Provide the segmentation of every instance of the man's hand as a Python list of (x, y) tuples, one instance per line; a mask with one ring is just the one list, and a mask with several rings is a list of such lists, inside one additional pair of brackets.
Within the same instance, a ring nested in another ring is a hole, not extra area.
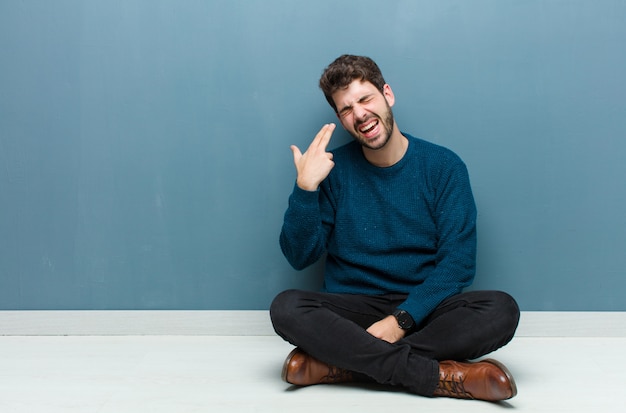
[(297, 172), (297, 184), (301, 189), (309, 191), (316, 191), (322, 181), (327, 177), (334, 166), (332, 158), (332, 154), (326, 151), (329, 142), (336, 125), (331, 123), (323, 126), (316, 136), (304, 154), (294, 145), (290, 146), (294, 157), (294, 162)]
[(388, 342), (390, 343), (394, 343), (404, 338), (405, 334), (405, 330), (401, 329), (396, 319), (393, 315), (391, 315), (371, 325), (366, 331), (373, 336)]

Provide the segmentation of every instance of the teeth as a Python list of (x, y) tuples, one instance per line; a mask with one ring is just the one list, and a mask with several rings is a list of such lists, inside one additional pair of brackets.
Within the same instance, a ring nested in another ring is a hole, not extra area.
[(365, 125), (360, 128), (360, 131), (364, 133), (376, 126), (377, 121), (375, 120), (373, 120), (373, 121)]

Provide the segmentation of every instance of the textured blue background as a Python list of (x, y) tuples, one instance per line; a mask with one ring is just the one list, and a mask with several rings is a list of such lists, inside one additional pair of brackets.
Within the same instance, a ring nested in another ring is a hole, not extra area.
[[(626, 1), (547, 0), (311, 1), (266, 0), (232, 1), (129, 0), (119, 1), (0, 1), (0, 309), (266, 309), (275, 293), (288, 287), (318, 288), (321, 265), (299, 273), (289, 267), (276, 244), (282, 218), (295, 176), (289, 144), (305, 147), (323, 123), (335, 120), (316, 84), (323, 68), (341, 53), (366, 54), (377, 60), (396, 95), (395, 115), (402, 130), (453, 149), (467, 162), (479, 210), (479, 252), (476, 288), (502, 288), (517, 297), (523, 310), (626, 310), (626, 75)], [(336, 146), (350, 139), (341, 131), (330, 144)]]

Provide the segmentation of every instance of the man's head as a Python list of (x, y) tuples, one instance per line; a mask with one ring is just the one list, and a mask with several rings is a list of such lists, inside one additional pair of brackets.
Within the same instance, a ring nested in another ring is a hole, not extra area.
[(367, 57), (344, 55), (337, 59), (326, 68), (320, 80), (320, 86), (324, 93), (327, 100), (335, 111), (342, 125), (363, 147), (374, 150), (383, 149), (392, 137), (396, 129), (391, 107), (394, 103), (395, 99), (390, 86), (386, 84), (380, 70), (374, 61)]
[(320, 79), (319, 85), (332, 108), (337, 112), (337, 106), (333, 99), (332, 95), (338, 90), (346, 88), (355, 80), (367, 81), (371, 83), (382, 93), (386, 83), (378, 66), (372, 59), (362, 56), (346, 55), (342, 55), (329, 65), (325, 70)]

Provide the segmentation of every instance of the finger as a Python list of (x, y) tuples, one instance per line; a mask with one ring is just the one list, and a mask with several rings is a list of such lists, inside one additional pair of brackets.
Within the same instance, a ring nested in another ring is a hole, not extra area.
[(309, 148), (316, 148), (319, 146), (320, 142), (321, 139), (324, 132), (327, 127), (327, 125), (324, 125), (318, 132), (314, 138), (311, 142)]
[(290, 148), (292, 151), (294, 159), (294, 163), (297, 164), (300, 159), (301, 157), (302, 159), (302, 154), (298, 147), (294, 145), (291, 145)]
[(316, 137), (319, 148), (325, 151), (329, 143), (336, 126), (334, 123), (324, 125)]
[(334, 124), (325, 124), (319, 131), (313, 140), (310, 146), (316, 148), (321, 147), (324, 151), (328, 143), (329, 138), (330, 140), (329, 132), (332, 136), (332, 132), (334, 129)]

